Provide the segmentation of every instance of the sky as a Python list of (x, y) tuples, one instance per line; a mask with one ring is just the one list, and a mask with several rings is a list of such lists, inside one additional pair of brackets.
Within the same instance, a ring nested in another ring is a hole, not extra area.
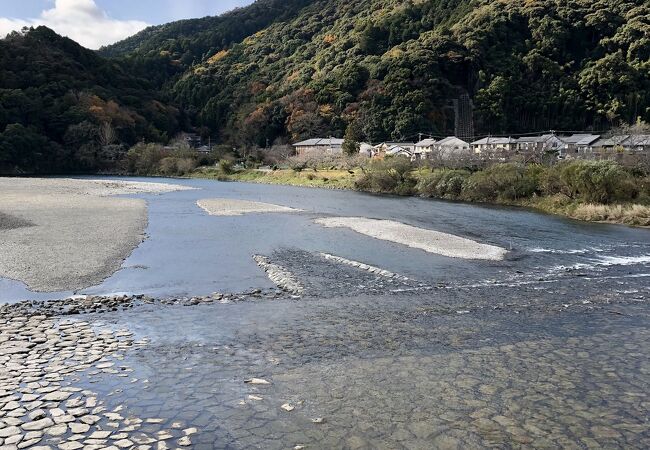
[(17, 31), (26, 26), (46, 25), (58, 33), (71, 38), (88, 48), (95, 49), (118, 41), (136, 33), (149, 25), (160, 24), (181, 19), (216, 15), (253, 2), (253, 0), (0, 0), (0, 38), (12, 31)]

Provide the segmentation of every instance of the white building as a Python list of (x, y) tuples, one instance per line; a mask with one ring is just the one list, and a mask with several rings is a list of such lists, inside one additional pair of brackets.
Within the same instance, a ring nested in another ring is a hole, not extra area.
[(584, 134), (575, 134), (568, 136), (562, 136), (558, 138), (565, 144), (560, 150), (560, 157), (575, 156), (580, 153), (589, 153), (593, 151), (593, 144), (600, 139), (600, 135)]
[(522, 137), (517, 139), (517, 151), (524, 153), (536, 153), (555, 152), (559, 152), (565, 144), (555, 134), (545, 134), (540, 136)]
[(372, 157), (374, 154), (374, 148), (371, 144), (363, 142), (361, 142), (359, 148), (359, 153), (363, 156)]
[(425, 139), (415, 144), (414, 157), (415, 160), (422, 160), (427, 159), (427, 155), (432, 153), (434, 149), (434, 144), (438, 141), (428, 138), (430, 139)]
[(436, 142), (433, 146), (433, 151), (438, 155), (443, 158), (447, 158), (453, 156), (468, 154), (470, 150), (470, 144), (467, 142), (457, 137), (453, 136), (449, 136)]
[(477, 154), (495, 152), (511, 152), (517, 150), (517, 141), (511, 137), (493, 137), (489, 136), (473, 142), (470, 144), (473, 151)]
[(387, 155), (394, 156), (398, 154), (404, 155), (408, 154), (411, 158), (415, 151), (415, 143), (409, 142), (384, 142), (374, 146), (374, 152), (373, 157), (381, 158)]

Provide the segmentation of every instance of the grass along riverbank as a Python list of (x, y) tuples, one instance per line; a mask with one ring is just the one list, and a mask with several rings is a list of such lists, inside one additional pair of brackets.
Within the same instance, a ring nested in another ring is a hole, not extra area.
[(192, 172), (189, 176), (195, 178), (215, 179), (224, 181), (256, 182), (258, 183), (313, 187), (335, 189), (357, 190), (355, 182), (363, 173), (359, 167), (353, 170), (331, 169), (307, 169), (300, 171), (289, 169), (267, 170), (252, 169), (234, 170), (229, 173), (217, 167), (201, 167)]
[(550, 167), (537, 165), (499, 164), (480, 170), (415, 167), (406, 159), (395, 158), (384, 161), (376, 161), (355, 169), (311, 168), (266, 170), (252, 169), (236, 170), (218, 167), (201, 167), (191, 173), (190, 177), (235, 181), (353, 190), (376, 193), (404, 195), (468, 202), (527, 207), (548, 213), (585, 221), (615, 223), (645, 227), (650, 227), (650, 182), (648, 176), (640, 172), (631, 171), (609, 161), (574, 161)]

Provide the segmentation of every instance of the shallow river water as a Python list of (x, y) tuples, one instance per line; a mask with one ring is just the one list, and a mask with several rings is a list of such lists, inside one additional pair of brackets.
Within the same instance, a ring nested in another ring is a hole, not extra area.
[[(186, 295), (203, 295), (215, 292), (239, 292), (252, 288), (272, 287), (271, 283), (250, 256), (254, 254), (269, 254), (279, 249), (291, 249), (332, 254), (374, 265), (429, 283), (468, 284), (537, 282), (540, 278), (549, 281), (571, 274), (599, 277), (633, 275), (644, 285), (650, 275), (650, 231), (617, 226), (583, 223), (518, 209), (489, 207), (410, 198), (376, 196), (353, 192), (241, 183), (225, 183), (203, 180), (128, 178), (135, 181), (152, 181), (188, 185), (199, 189), (158, 195), (136, 195), (147, 200), (149, 211), (147, 238), (126, 260), (121, 269), (100, 285), (77, 292), (82, 294), (139, 293), (155, 296)], [(314, 219), (329, 216), (354, 216), (394, 220), (416, 226), (451, 233), (485, 243), (498, 245), (510, 250), (508, 257), (501, 262), (481, 262), (453, 259), (364, 236), (350, 230), (325, 228), (314, 223)], [(204, 198), (228, 198), (260, 201), (303, 209), (298, 214), (259, 214), (231, 217), (212, 217), (196, 205), (196, 201)], [(0, 279), (0, 301), (57, 298), (69, 293), (30, 293), (22, 283)]]
[[(650, 231), (619, 226), (582, 223), (521, 210), (300, 188), (193, 180), (172, 180), (201, 189), (146, 197), (149, 205), (148, 239), (124, 262), (123, 269), (87, 293), (132, 292), (167, 297), (274, 288), (250, 255), (261, 254), (290, 271), (306, 288), (302, 296), (258, 297), (191, 306), (144, 304), (129, 310), (84, 314), (76, 318), (98, 328), (127, 329), (145, 343), (124, 352), (116, 363), (129, 371), (84, 370), (68, 380), (72, 386), (89, 389), (124, 416), (159, 418), (160, 422), (143, 426), (144, 433), (179, 423), (196, 428), (191, 448), (310, 448), (463, 449), (496, 448), (650, 448)], [(505, 247), (510, 251), (504, 261), (477, 261), (446, 258), (339, 229), (322, 228), (312, 219), (329, 216), (355, 216), (390, 219)], [(195, 205), (197, 199), (219, 197), (255, 200), (303, 209), (301, 213), (212, 217)], [(374, 265), (408, 277), (408, 281), (386, 278), (318, 256), (322, 252)], [(5, 282), (5, 301), (32, 295), (19, 286)], [(269, 384), (244, 383), (249, 378), (265, 379)]]

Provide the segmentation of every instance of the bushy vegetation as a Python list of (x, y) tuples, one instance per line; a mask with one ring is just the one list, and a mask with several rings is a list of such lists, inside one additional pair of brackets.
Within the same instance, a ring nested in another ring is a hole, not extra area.
[(523, 165), (507, 163), (492, 166), (471, 175), (463, 186), (462, 195), (464, 199), (472, 201), (513, 201), (530, 197), (539, 192), (539, 185), (540, 173), (543, 169), (539, 166), (533, 165)]
[(218, 156), (217, 154), (199, 156), (196, 152), (187, 148), (180, 147), (172, 148), (166, 148), (159, 144), (144, 144), (140, 143), (131, 148), (128, 152), (124, 161), (124, 170), (130, 174), (147, 175), (182, 176), (187, 175), (200, 165), (206, 165), (213, 164)]
[(468, 170), (458, 170), (441, 168), (431, 171), (420, 171), (416, 190), (421, 196), (454, 200), (460, 199), (463, 191), (464, 186), (471, 174)]
[(650, 202), (650, 198), (647, 194), (648, 179), (642, 174), (624, 168), (611, 161), (575, 161), (562, 163), (555, 166), (529, 165), (510, 163), (496, 164), (482, 170), (474, 171), (441, 168), (431, 169), (422, 168), (416, 169), (407, 159), (397, 157), (375, 162), (366, 167), (365, 173), (357, 182), (357, 188), (365, 191), (401, 194), (416, 194), (426, 197), (482, 202), (512, 203), (536, 197), (549, 197), (561, 195), (569, 200), (584, 203), (611, 204), (637, 201)]
[(287, 158), (285, 162), (289, 167), (297, 171), (301, 171), (306, 169), (317, 170), (328, 170), (340, 169), (351, 170), (357, 168), (363, 168), (369, 164), (370, 160), (366, 157), (362, 156), (358, 154), (351, 156), (344, 154), (307, 154), (305, 155), (298, 155)]
[(612, 161), (583, 161), (564, 165), (559, 168), (559, 174), (560, 186), (556, 191), (564, 194), (573, 199), (578, 199), (586, 201), (606, 204), (618, 201), (628, 201), (637, 197), (639, 193), (639, 186), (630, 173)]
[(613, 222), (639, 226), (650, 226), (650, 207), (638, 204), (632, 205), (611, 205), (586, 204), (578, 205), (571, 213), (571, 217), (580, 220), (599, 222)]
[(371, 163), (360, 178), (356, 182), (356, 187), (361, 190), (377, 193), (388, 193), (400, 195), (411, 195), (415, 192), (416, 180), (412, 174), (413, 168), (411, 161), (403, 157), (394, 157), (381, 160), (376, 160)]

